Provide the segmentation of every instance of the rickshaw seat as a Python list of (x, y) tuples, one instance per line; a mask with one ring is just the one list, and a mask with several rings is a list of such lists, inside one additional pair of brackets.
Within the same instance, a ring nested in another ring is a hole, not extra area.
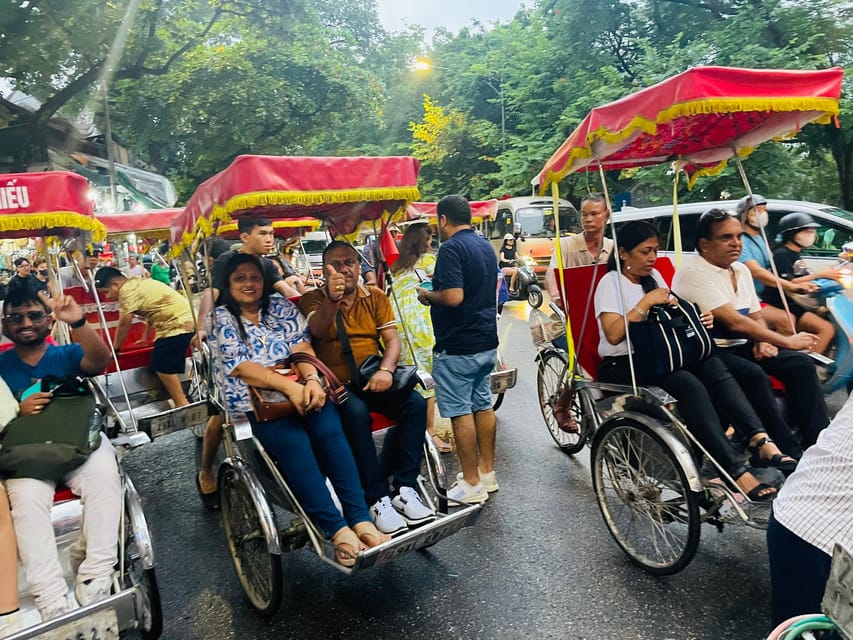
[(372, 420), (372, 432), (375, 432), (392, 427), (397, 426), (397, 421), (390, 418), (382, 414), (371, 411), (370, 415)]
[[(591, 290), (594, 291), (602, 277), (607, 273), (607, 267), (603, 265), (591, 265), (571, 268), (563, 270), (566, 289), (562, 299), (566, 301), (577, 357), (582, 368), (595, 378), (601, 359), (598, 353), (599, 333), (592, 298), (588, 310), (586, 306)], [(667, 257), (659, 257), (654, 265), (667, 284), (671, 284), (675, 271), (672, 261)], [(586, 326), (584, 336), (579, 335), (586, 319)], [(555, 269), (556, 280), (559, 284), (559, 277)]]
[(55, 490), (53, 501), (54, 505), (58, 503), (77, 499), (79, 497), (73, 493), (71, 489), (65, 486), (58, 485)]

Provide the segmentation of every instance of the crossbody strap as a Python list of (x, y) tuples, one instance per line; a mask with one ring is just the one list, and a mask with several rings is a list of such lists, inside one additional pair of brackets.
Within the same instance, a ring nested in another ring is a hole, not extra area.
[(353, 353), (344, 322), (342, 312), (338, 309), (335, 320), (343, 357), (351, 376), (351, 383), (357, 385), (359, 382), (358, 370), (354, 358)]

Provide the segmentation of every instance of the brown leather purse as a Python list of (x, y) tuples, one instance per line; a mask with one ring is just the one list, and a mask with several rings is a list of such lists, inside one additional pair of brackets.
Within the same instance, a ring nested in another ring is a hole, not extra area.
[[(321, 383), (327, 394), (327, 399), (339, 406), (348, 399), (348, 393), (346, 388), (338, 379), (328, 366), (314, 356), (303, 352), (293, 353), (290, 360), (267, 367), (272, 371), (277, 373), (283, 369), (289, 369), (288, 376), (296, 382), (301, 382), (302, 378), (295, 365), (302, 363), (313, 365), (317, 370), (321, 378)], [(286, 417), (299, 416), (296, 407), (285, 394), (275, 389), (262, 388), (249, 385), (250, 401), (257, 421), (263, 423)]]

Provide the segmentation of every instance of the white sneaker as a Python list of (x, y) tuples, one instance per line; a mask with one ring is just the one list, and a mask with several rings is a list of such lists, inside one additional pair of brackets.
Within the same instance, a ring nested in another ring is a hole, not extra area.
[(400, 487), (398, 495), (393, 498), (392, 502), (393, 506), (402, 516), (409, 525), (418, 525), (435, 519), (435, 512), (424, 504), (418, 491), (411, 487), (405, 486)]
[(392, 535), (408, 529), (407, 523), (402, 517), (394, 508), (389, 497), (387, 496), (381, 498), (369, 509), (374, 523), (377, 529), (386, 534)]
[(8, 614), (0, 616), (0, 639), (14, 634), (23, 629), (23, 623), (21, 611), (18, 610)]
[(79, 604), (83, 607), (103, 599), (109, 596), (111, 592), (113, 583), (112, 576), (110, 575), (92, 579), (85, 582), (77, 582), (75, 589), (75, 595)]
[(496, 480), (496, 475), (494, 470), (487, 473), (480, 471), (479, 470), (480, 480), (484, 487), (487, 492), (490, 493), (496, 492), (499, 490), (499, 486)]
[(72, 610), (72, 606), (68, 599), (68, 595), (64, 595), (43, 607), (38, 607), (42, 622), (46, 622), (50, 620), (58, 617)]
[(483, 503), (489, 499), (489, 496), (481, 481), (475, 485), (471, 485), (465, 481), (462, 477), (458, 477), (456, 481), (447, 493), (448, 498), (454, 501), (470, 504)]

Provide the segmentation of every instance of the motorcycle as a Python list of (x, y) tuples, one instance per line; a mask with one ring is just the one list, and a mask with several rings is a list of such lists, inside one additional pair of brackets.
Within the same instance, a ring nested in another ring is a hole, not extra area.
[(839, 281), (820, 278), (812, 282), (819, 288), (809, 296), (821, 307), (819, 313), (832, 323), (835, 329), (835, 337), (833, 343), (834, 361), (826, 361), (827, 376), (823, 382), (823, 391), (828, 394), (845, 387), (848, 391), (853, 390), (853, 351), (850, 344), (853, 339), (853, 301), (845, 295), (845, 289), (853, 285), (853, 274), (846, 273)]
[(514, 263), (517, 270), (515, 290), (509, 288), (509, 300), (526, 300), (531, 307), (538, 308), (543, 304), (543, 293), (534, 270), (535, 260), (530, 256), (522, 256)]

